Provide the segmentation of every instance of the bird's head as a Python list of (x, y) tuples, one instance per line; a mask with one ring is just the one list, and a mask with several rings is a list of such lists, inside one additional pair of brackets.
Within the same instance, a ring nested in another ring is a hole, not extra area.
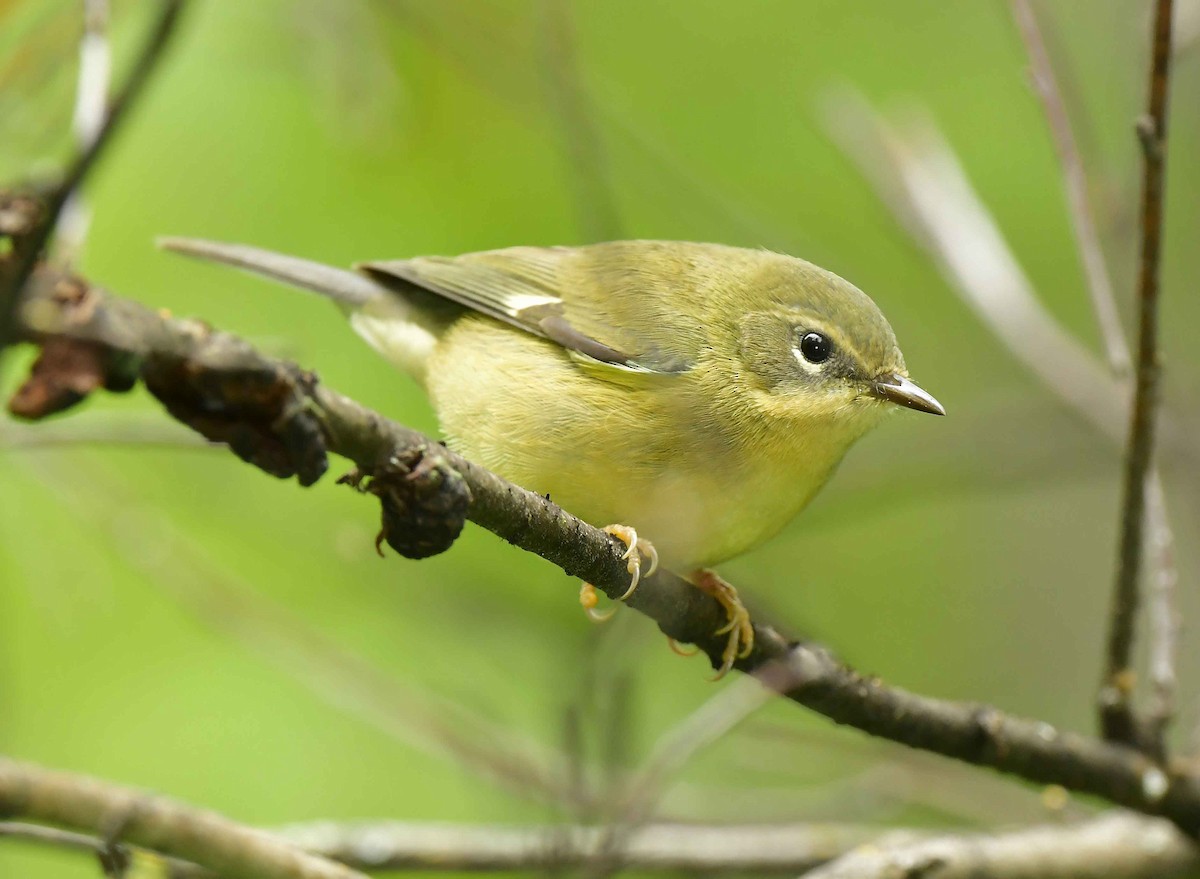
[(859, 289), (838, 276), (803, 261), (790, 259), (772, 265), (754, 280), (760, 307), (743, 315), (740, 321), (738, 358), (757, 386), (760, 400), (773, 416), (791, 420), (842, 424), (853, 434), (861, 433), (897, 406), (944, 416), (942, 404), (911, 380), (892, 328), (875, 303)]

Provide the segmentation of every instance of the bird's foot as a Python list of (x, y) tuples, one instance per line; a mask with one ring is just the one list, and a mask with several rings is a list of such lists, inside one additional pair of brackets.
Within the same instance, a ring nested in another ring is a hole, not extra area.
[(631, 582), (625, 593), (617, 600), (625, 601), (633, 595), (639, 585), (642, 575), (642, 558), (644, 554), (649, 561), (649, 567), (645, 574), (648, 578), (654, 574), (658, 566), (658, 552), (648, 540), (639, 539), (636, 530), (631, 527), (618, 524), (605, 526), (604, 531), (626, 544), (627, 549), (621, 558), (627, 561), (627, 570), (631, 576)]
[(689, 581), (703, 592), (715, 598), (727, 612), (727, 623), (713, 633), (719, 635), (728, 634), (728, 639), (722, 654), (722, 663), (712, 680), (719, 680), (727, 674), (736, 660), (748, 657), (754, 646), (754, 631), (749, 614), (739, 597), (736, 589), (710, 569), (699, 569), (689, 576)]
[[(630, 585), (625, 592), (616, 600), (625, 601), (634, 594), (642, 577), (642, 558), (643, 554), (650, 562), (644, 576), (652, 576), (658, 568), (658, 552), (649, 541), (639, 538), (635, 529), (624, 525), (614, 524), (604, 527), (604, 531), (620, 540), (627, 548), (621, 559), (627, 560), (627, 570), (631, 577)], [(580, 592), (580, 603), (589, 617), (596, 622), (606, 622), (616, 610), (600, 611), (596, 610), (599, 599), (597, 590), (590, 583), (583, 583)]]

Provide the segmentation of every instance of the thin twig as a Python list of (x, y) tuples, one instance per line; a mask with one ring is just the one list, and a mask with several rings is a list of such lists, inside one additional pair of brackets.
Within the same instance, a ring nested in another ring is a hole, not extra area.
[[(194, 321), (182, 320), (109, 295), (77, 279), (67, 282), (48, 274), (22, 312), (27, 332), (48, 343), (70, 343), (140, 358), (140, 376), (174, 416), (207, 434), (236, 442), (239, 456), (273, 474), (313, 484), (328, 467), (327, 452), (346, 456), (373, 478), (365, 488), (382, 497), (387, 522), (416, 503), (421, 517), (396, 520), (398, 531), (384, 530), (390, 544), (422, 554), (450, 545), (464, 516), (506, 540), (561, 567), (572, 578), (591, 583), (611, 597), (620, 597), (628, 586), (623, 544), (566, 512), (546, 498), (513, 485), (420, 434), (391, 421), (328, 388), (295, 366), (265, 357), (243, 341)], [(1182, 766), (1159, 767), (1134, 749), (1055, 729), (1047, 723), (1007, 715), (992, 707), (923, 697), (860, 674), (815, 645), (791, 643), (772, 627), (756, 624), (754, 650), (734, 666), (746, 673), (777, 662), (795, 684), (785, 696), (836, 721), (891, 740), (1042, 783), (1092, 794), (1146, 813), (1169, 817), (1187, 832), (1200, 835), (1200, 779)], [(652, 618), (666, 635), (699, 647), (717, 668), (726, 642), (715, 632), (726, 618), (720, 604), (671, 572), (662, 570), (644, 581), (626, 605)]]
[[(1131, 370), (1131, 356), (1118, 317), (1111, 280), (1093, 218), (1083, 163), (1035, 14), (1028, 0), (1012, 0), (1013, 14), (1029, 54), (1034, 82), (1047, 118), (1060, 163), (1073, 230), (1110, 368), (1118, 378), (1125, 379)], [(1175, 600), (1177, 573), (1174, 563), (1173, 539), (1161, 479), (1156, 469), (1152, 469), (1148, 482), (1147, 512), (1149, 545), (1150, 651), (1149, 673), (1153, 687), (1153, 698), (1148, 717), (1150, 734), (1159, 752), (1163, 750), (1162, 735), (1174, 713), (1175, 669), (1178, 622)]]
[(1084, 165), (1035, 14), (1028, 0), (1011, 0), (1012, 12), (1030, 59), (1032, 79), (1046, 116), (1062, 174), (1072, 228), (1109, 366), (1118, 378), (1128, 375), (1131, 365), (1130, 352), (1124, 336), (1100, 239), (1095, 226)]
[(92, 135), (88, 145), (77, 152), (59, 181), (43, 198), (38, 218), (32, 229), (25, 230), (22, 241), (8, 260), (0, 260), (0, 352), (13, 338), (15, 315), (26, 284), (57, 225), (64, 207), (72, 194), (79, 188), (105, 151), (113, 136), (141, 95), (164, 54), (175, 32), (187, 0), (161, 0), (160, 12), (137, 55), (135, 63), (122, 88), (108, 105), (101, 124), (88, 132)]
[(1134, 401), (1129, 428), (1124, 480), (1118, 565), (1111, 609), (1106, 669), (1101, 689), (1100, 718), (1105, 738), (1131, 743), (1139, 738), (1131, 702), (1133, 679), (1131, 654), (1140, 599), (1139, 586), (1143, 557), (1147, 488), (1154, 448), (1160, 372), (1158, 348), (1158, 303), (1167, 135), (1167, 107), (1171, 52), (1172, 0), (1160, 0), (1156, 3), (1147, 115), (1136, 124), (1144, 162), (1141, 216), (1141, 250), (1138, 295), (1139, 320)]
[[(112, 54), (109, 35), (111, 9), (108, 0), (84, 0), (84, 30), (80, 45), (80, 59), (73, 119), (73, 126), (78, 152), (85, 153), (92, 149), (103, 131), (107, 113), (112, 69)], [(56, 258), (67, 265), (75, 263), (85, 241), (90, 221), (89, 212), (81, 193), (77, 189), (69, 193), (59, 218), (56, 242)]]
[(157, 796), (89, 777), (49, 769), (0, 757), (0, 813), (63, 826), (96, 835), (105, 847), (112, 847), (108, 835), (113, 827), (120, 827), (120, 840), (200, 865), (227, 879), (366, 879), (362, 873), (318, 855), (309, 854), (293, 844), (266, 832), (240, 825), (220, 815)]
[(1168, 516), (1164, 487), (1157, 467), (1152, 467), (1147, 486), (1147, 523), (1146, 527), (1149, 613), (1149, 675), (1152, 687), (1152, 694), (1146, 717), (1149, 736), (1161, 753), (1166, 753), (1164, 735), (1175, 714), (1175, 702), (1177, 683), (1178, 636), (1181, 622), (1177, 606), (1178, 572), (1175, 557), (1175, 539)]

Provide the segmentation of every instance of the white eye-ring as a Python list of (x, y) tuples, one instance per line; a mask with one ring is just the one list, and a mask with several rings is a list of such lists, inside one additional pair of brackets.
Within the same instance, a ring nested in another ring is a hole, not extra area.
[(794, 355), (802, 367), (812, 375), (821, 372), (821, 364), (828, 360), (832, 353), (832, 344), (826, 336), (820, 333), (810, 331), (805, 333), (800, 340), (799, 345), (793, 348)]

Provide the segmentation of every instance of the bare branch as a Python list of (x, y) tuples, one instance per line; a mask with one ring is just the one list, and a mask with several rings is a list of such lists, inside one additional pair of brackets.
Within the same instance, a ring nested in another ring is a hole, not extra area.
[(1166, 824), (1114, 812), (1091, 821), (1069, 826), (1045, 826), (994, 834), (950, 835), (931, 838), (913, 838), (911, 834), (889, 835), (805, 874), (806, 879), (919, 879), (930, 875), (942, 879), (1055, 879), (1143, 879), (1159, 879), (1192, 873), (1200, 862), (1194, 846)]
[[(916, 862), (924, 852), (944, 859), (948, 872), (937, 877), (1072, 877), (1167, 877), (1195, 869), (1200, 859), (1193, 844), (1166, 822), (1115, 812), (1078, 824), (1028, 828), (995, 835), (934, 835), (926, 831), (900, 830), (881, 835), (867, 826), (831, 824), (769, 825), (715, 825), (655, 824), (633, 831), (616, 855), (617, 867), (641, 870), (668, 870), (691, 873), (768, 873), (863, 877), (911, 875), (894, 869), (899, 864)], [(297, 844), (365, 870), (422, 869), (470, 870), (567, 869), (586, 867), (598, 856), (604, 828), (541, 828), (483, 827), (382, 822), (351, 825), (324, 823), (286, 828), (281, 832)], [(873, 851), (889, 853), (871, 865), (892, 866), (892, 871), (853, 872), (854, 865), (866, 865)], [(918, 855), (906, 862), (905, 853)]]
[(1139, 579), (1141, 575), (1148, 485), (1154, 448), (1160, 372), (1158, 348), (1158, 303), (1167, 135), (1167, 106), (1171, 53), (1172, 0), (1158, 0), (1156, 5), (1147, 115), (1137, 124), (1144, 164), (1141, 216), (1141, 261), (1138, 289), (1139, 321), (1135, 389), (1128, 439), (1124, 477), (1120, 545), (1110, 621), (1106, 668), (1100, 699), (1101, 725), (1106, 739), (1133, 743), (1138, 737), (1132, 706), (1132, 649), (1139, 602)]
[(277, 832), (303, 848), (369, 871), (403, 869), (488, 871), (586, 868), (603, 859), (617, 868), (712, 873), (733, 871), (756, 873), (794, 873), (807, 870), (879, 835), (875, 829), (865, 825), (821, 824), (779, 825), (720, 825), (654, 824), (632, 830), (616, 848), (608, 849), (605, 842), (611, 835), (607, 826), (551, 826), (538, 827), (482, 826), (396, 822), (367, 822), (352, 824), (321, 822), (284, 828)]
[(1028, 0), (1011, 0), (1012, 11), (1030, 59), (1032, 79), (1048, 122), (1062, 174), (1073, 232), (1109, 366), (1118, 378), (1129, 374), (1132, 358), (1121, 327), (1110, 277), (1091, 208), (1086, 175), (1082, 159), (1035, 14)]
[[(48, 345), (53, 340), (97, 349), (90, 366), (101, 371), (94, 386), (108, 385), (107, 367), (139, 358), (138, 376), (175, 417), (211, 438), (228, 443), (239, 456), (270, 473), (312, 485), (328, 467), (327, 451), (351, 458), (363, 472), (358, 487), (379, 497), (384, 510), (383, 540), (417, 558), (449, 548), (465, 516), (513, 544), (539, 555), (616, 598), (627, 588), (624, 545), (539, 496), (507, 482), (423, 436), (386, 419), (322, 385), (295, 366), (264, 357), (242, 341), (198, 322), (170, 317), (49, 272), (35, 286), (23, 313), (27, 333)], [(1161, 768), (1133, 749), (1057, 730), (1046, 723), (1012, 717), (990, 707), (923, 697), (859, 674), (816, 646), (789, 642), (773, 628), (757, 624), (754, 651), (734, 666), (747, 673), (777, 664), (790, 682), (787, 697), (831, 718), (877, 736), (1028, 779), (1097, 795), (1145, 813), (1169, 817), (1188, 833), (1200, 833), (1200, 780), (1182, 767)], [(718, 668), (725, 640), (714, 633), (726, 618), (719, 603), (670, 572), (662, 571), (645, 581), (627, 604), (653, 619), (667, 636), (699, 646)]]
[(89, 141), (75, 156), (60, 179), (49, 191), (41, 193), (0, 193), (0, 238), (8, 237), (12, 243), (12, 250), (0, 260), (0, 351), (13, 340), (16, 312), (26, 284), (57, 225), (64, 207), (95, 165), (132, 107), (141, 95), (176, 31), (186, 0), (160, 0), (161, 10), (138, 54), (134, 66), (120, 91), (108, 105), (99, 126), (87, 119)]
[(111, 845), (111, 828), (119, 827), (119, 839), (199, 865), (229, 879), (365, 879), (362, 873), (317, 855), (306, 853), (293, 844), (259, 830), (239, 825), (213, 812), (200, 810), (165, 798), (80, 775), (45, 769), (36, 765), (0, 758), (0, 813), (60, 825), (98, 835), (105, 846)]
[[(697, 874), (803, 874), (814, 877), (917, 877), (936, 865), (938, 877), (1072, 879), (1161, 879), (1196, 871), (1200, 861), (1195, 845), (1167, 822), (1116, 812), (1074, 824), (1037, 826), (993, 834), (942, 834), (906, 829), (881, 832), (871, 825), (822, 823), (756, 825), (651, 824), (628, 833), (618, 851), (603, 850), (607, 827), (473, 825), (394, 821), (316, 822), (278, 828), (270, 833), (306, 851), (362, 871), (426, 871), (487, 872), (582, 869), (605, 857), (615, 868)], [(97, 854), (107, 845), (101, 837), (36, 825), (0, 821), (0, 837)], [(213, 871), (190, 862), (167, 857), (165, 873), (173, 879), (211, 879)]]

